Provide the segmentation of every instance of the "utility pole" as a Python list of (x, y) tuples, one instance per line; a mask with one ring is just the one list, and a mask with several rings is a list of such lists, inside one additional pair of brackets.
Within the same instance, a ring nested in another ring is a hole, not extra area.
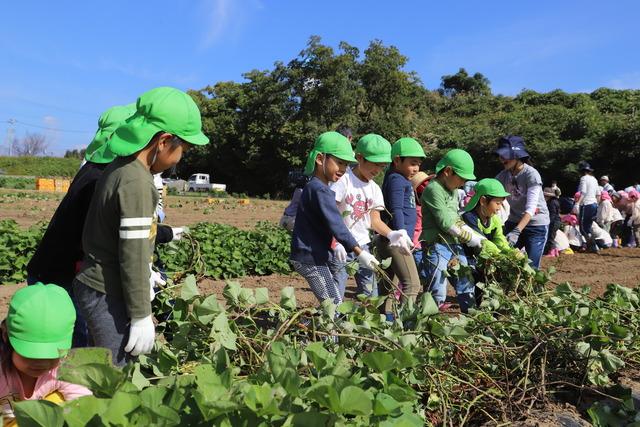
[(16, 121), (15, 119), (10, 119), (6, 121), (9, 125), (7, 129), (6, 140), (6, 142), (8, 146), (8, 153), (11, 158), (12, 155), (12, 149), (14, 138), (15, 131), (13, 126), (15, 125)]

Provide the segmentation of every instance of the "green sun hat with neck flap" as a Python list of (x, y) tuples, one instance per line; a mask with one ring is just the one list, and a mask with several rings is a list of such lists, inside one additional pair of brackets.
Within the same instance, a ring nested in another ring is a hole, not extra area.
[(445, 154), (436, 165), (435, 172), (437, 174), (446, 167), (450, 166), (459, 177), (466, 180), (472, 180), (476, 179), (474, 172), (474, 163), (470, 154), (464, 150), (460, 149), (452, 149)]
[(307, 159), (304, 172), (305, 175), (312, 175), (315, 169), (315, 161), (319, 153), (328, 154), (345, 161), (352, 163), (356, 162), (355, 156), (348, 139), (343, 135), (334, 131), (321, 133), (315, 140), (314, 146)]
[(109, 163), (117, 157), (109, 148), (107, 142), (114, 131), (136, 112), (135, 102), (124, 106), (114, 106), (105, 111), (100, 117), (98, 121), (98, 129), (94, 138), (85, 151), (85, 160), (95, 163), (104, 164)]
[(183, 91), (169, 87), (159, 87), (146, 92), (139, 97), (136, 103), (136, 112), (123, 124), (115, 130), (108, 143), (110, 150), (118, 156), (128, 156), (137, 152), (146, 147), (154, 135), (159, 132), (167, 132), (193, 145), (205, 145), (210, 141), (202, 132), (202, 125), (200, 111), (191, 97)]
[(475, 193), (463, 210), (468, 212), (474, 209), (482, 196), (497, 197), (507, 197), (511, 194), (507, 192), (501, 182), (493, 178), (486, 178), (479, 181), (474, 188)]
[(391, 163), (391, 144), (383, 137), (377, 134), (367, 134), (360, 138), (356, 144), (355, 153), (360, 154), (368, 161), (376, 163)]
[(426, 158), (423, 148), (418, 141), (412, 138), (408, 137), (404, 137), (399, 139), (392, 145), (391, 154), (391, 158), (400, 157), (407, 157)]
[(16, 291), (10, 302), (7, 318), (7, 327), (10, 344), (17, 353), (23, 357), (35, 359), (53, 359), (62, 357), (71, 347), (76, 313), (73, 303), (67, 291), (61, 287), (53, 284), (44, 285), (40, 282)]

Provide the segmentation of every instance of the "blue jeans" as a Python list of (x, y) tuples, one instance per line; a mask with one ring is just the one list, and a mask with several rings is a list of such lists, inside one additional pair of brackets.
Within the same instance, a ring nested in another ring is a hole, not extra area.
[(579, 220), (580, 230), (583, 235), (587, 240), (587, 244), (590, 250), (598, 251), (598, 248), (591, 234), (592, 224), (596, 220), (597, 212), (597, 204), (593, 203), (595, 204), (584, 205), (580, 207), (579, 214)]
[[(356, 295), (364, 295), (368, 297), (378, 297), (378, 290), (376, 284), (375, 275), (373, 270), (362, 268), (360, 267), (356, 273), (355, 278), (357, 286)], [(348, 277), (348, 273), (345, 268), (346, 264), (356, 259), (355, 253), (351, 252), (347, 254), (347, 263), (343, 263), (338, 261), (333, 257), (329, 260), (328, 265), (333, 276), (334, 280), (343, 300), (346, 292), (346, 284)], [(360, 246), (362, 250), (369, 251), (369, 245), (365, 244)]]
[[(528, 225), (522, 231), (516, 244), (516, 248), (520, 248), (524, 247), (526, 251), (532, 267), (539, 269), (544, 250), (548, 236), (549, 225), (539, 226), (534, 226)], [(504, 234), (506, 235), (518, 225), (515, 222), (507, 221), (504, 226)]]
[(423, 264), (423, 249), (418, 249), (413, 252), (413, 254), (416, 264), (418, 271), (418, 273), (422, 287), (425, 288), (428, 283), (428, 277)]
[[(76, 311), (76, 317), (72, 340), (72, 348), (78, 348), (90, 346), (90, 339), (87, 324), (79, 310), (77, 300), (73, 292), (72, 284), (64, 284), (56, 283), (65, 289), (69, 294)], [(39, 281), (36, 277), (29, 275), (27, 277), (27, 285), (33, 285)]]
[(455, 288), (459, 305), (462, 312), (467, 312), (469, 307), (473, 307), (475, 300), (475, 287), (473, 279), (470, 273), (462, 273), (457, 277), (451, 275), (447, 277), (446, 273), (448, 269), (448, 265), (452, 258), (456, 257), (461, 266), (468, 266), (468, 261), (464, 251), (464, 247), (459, 244), (453, 244), (449, 245), (438, 243), (423, 245), (422, 271), (425, 272), (427, 279), (427, 288), (432, 295), (437, 304), (441, 304), (445, 302), (447, 291), (446, 284), (448, 280)]

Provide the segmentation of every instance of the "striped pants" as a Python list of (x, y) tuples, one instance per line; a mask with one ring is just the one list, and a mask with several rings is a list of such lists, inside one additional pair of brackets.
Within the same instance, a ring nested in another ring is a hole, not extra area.
[(308, 282), (311, 289), (316, 297), (321, 303), (325, 300), (329, 299), (336, 305), (342, 303), (342, 297), (334, 280), (332, 273), (327, 265), (321, 265), (305, 264), (295, 261), (291, 261), (294, 270), (298, 273)]

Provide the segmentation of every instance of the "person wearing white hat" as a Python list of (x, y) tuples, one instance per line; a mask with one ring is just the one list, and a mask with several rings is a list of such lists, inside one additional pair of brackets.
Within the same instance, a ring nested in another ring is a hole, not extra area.
[(599, 182), (602, 187), (602, 190), (605, 191), (610, 194), (614, 192), (615, 191), (614, 187), (610, 184), (608, 175), (604, 175), (600, 177)]

